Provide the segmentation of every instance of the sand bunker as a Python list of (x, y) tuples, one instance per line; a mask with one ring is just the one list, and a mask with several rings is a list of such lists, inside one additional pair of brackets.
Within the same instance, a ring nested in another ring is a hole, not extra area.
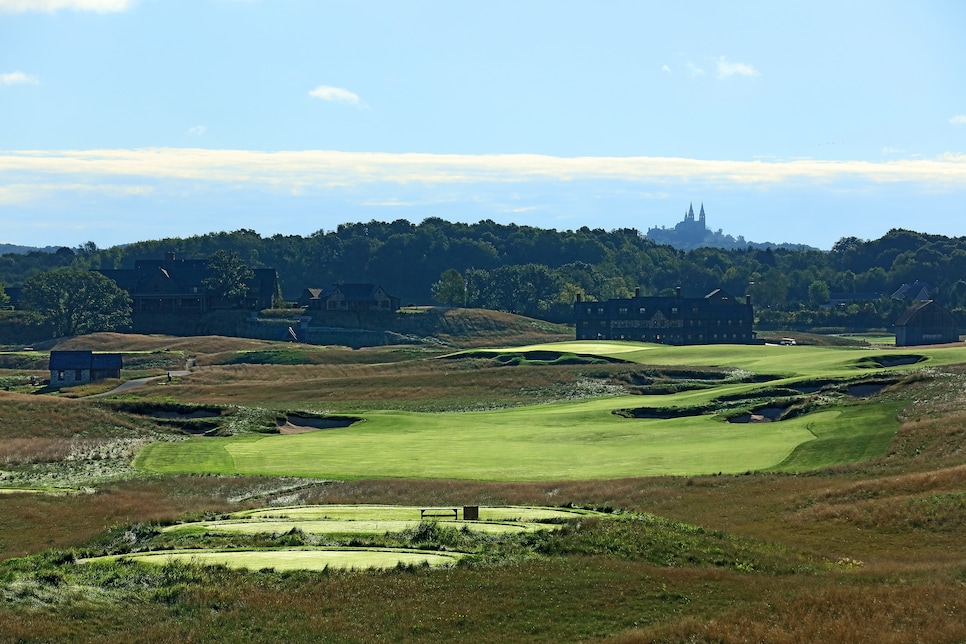
[(189, 413), (166, 410), (156, 410), (149, 413), (148, 415), (154, 418), (161, 419), (175, 419), (179, 420), (190, 419), (211, 418), (220, 417), (220, 411), (196, 410)]
[(294, 415), (287, 415), (284, 420), (278, 420), (278, 428), (280, 434), (297, 434), (321, 430), (330, 429), (347, 428), (359, 420), (355, 418), (341, 417), (310, 417)]

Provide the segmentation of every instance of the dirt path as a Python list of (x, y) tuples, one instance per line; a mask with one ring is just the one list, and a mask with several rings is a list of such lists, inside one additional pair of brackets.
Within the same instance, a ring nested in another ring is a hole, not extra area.
[(170, 371), (165, 375), (134, 379), (121, 383), (120, 385), (109, 391), (89, 396), (86, 398), (91, 398), (102, 397), (119, 394), (141, 387), (152, 381), (167, 378), (171, 378), (189, 375), (196, 362), (194, 358), (188, 358), (185, 364), (184, 370)]

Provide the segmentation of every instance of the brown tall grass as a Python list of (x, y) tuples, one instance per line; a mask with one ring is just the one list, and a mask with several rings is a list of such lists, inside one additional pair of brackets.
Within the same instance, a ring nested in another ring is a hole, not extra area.
[(0, 439), (35, 437), (54, 438), (65, 438), (82, 434), (89, 437), (123, 435), (140, 430), (144, 425), (127, 416), (112, 411), (109, 407), (90, 401), (44, 396), (0, 392)]
[(632, 630), (604, 641), (622, 644), (645, 642), (743, 643), (747, 642), (792, 643), (821, 642), (874, 642), (878, 644), (903, 644), (909, 642), (953, 643), (966, 641), (966, 600), (961, 583), (946, 580), (856, 587), (852, 586), (820, 588), (813, 592), (793, 592), (790, 596), (768, 595), (764, 604), (750, 610), (740, 609), (709, 619), (689, 618), (648, 629)]

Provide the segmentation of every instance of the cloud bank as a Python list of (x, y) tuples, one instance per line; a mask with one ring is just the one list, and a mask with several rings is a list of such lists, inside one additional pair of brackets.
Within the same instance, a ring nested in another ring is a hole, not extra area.
[(0, 11), (15, 13), (34, 11), (53, 13), (62, 9), (68, 9), (80, 11), (91, 11), (102, 13), (124, 11), (131, 6), (133, 0), (0, 0)]
[(168, 180), (253, 186), (297, 192), (384, 183), (458, 184), (545, 181), (615, 180), (641, 184), (695, 182), (719, 186), (767, 186), (824, 184), (842, 181), (873, 183), (917, 183), (930, 188), (966, 188), (966, 155), (947, 154), (935, 159), (888, 160), (883, 162), (808, 160), (774, 161), (709, 160), (671, 157), (562, 157), (528, 154), (485, 155), (364, 153), (317, 150), (266, 152), (262, 151), (185, 148), (0, 152), (0, 186), (63, 183), (110, 184), (133, 181), (156, 182)]

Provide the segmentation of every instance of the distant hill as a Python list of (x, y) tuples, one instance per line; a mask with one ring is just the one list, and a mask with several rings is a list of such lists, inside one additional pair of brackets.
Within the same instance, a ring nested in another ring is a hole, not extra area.
[(42, 248), (38, 247), (33, 247), (2, 243), (0, 243), (0, 255), (9, 253), (20, 254), (25, 254), (36, 251), (43, 252), (52, 253), (59, 249), (59, 247), (53, 246), (47, 246)]
[(682, 220), (672, 228), (655, 227), (648, 230), (646, 237), (658, 244), (669, 245), (680, 250), (691, 250), (703, 247), (709, 247), (727, 249), (757, 249), (816, 250), (820, 249), (802, 244), (746, 241), (742, 235), (735, 237), (724, 233), (720, 230), (714, 231), (707, 228), (704, 207), (701, 203), (699, 216), (695, 217), (692, 204)]

